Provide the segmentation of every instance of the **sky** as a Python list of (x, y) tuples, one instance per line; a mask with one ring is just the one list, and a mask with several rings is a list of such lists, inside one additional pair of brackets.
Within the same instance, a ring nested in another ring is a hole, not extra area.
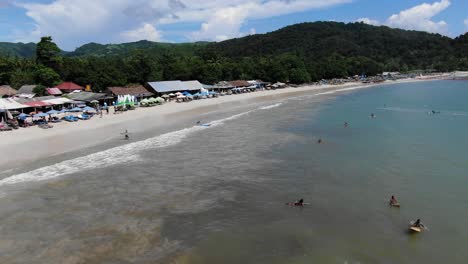
[(52, 36), (54, 40), (62, 49), (70, 51), (86, 43), (95, 42), (103, 44), (129, 42), (143, 40), (166, 42), (221, 41), (227, 39), (274, 31), (285, 26), (303, 22), (324, 21), (353, 22), (359, 21), (370, 24), (413, 30), (420, 30), (455, 37), (468, 31), (468, 0), (0, 0), (0, 42), (38, 42), (41, 36)]

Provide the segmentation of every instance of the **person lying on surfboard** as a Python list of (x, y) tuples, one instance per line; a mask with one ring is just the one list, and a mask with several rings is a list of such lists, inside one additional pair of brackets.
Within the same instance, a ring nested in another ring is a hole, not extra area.
[(290, 202), (286, 203), (286, 205), (291, 206), (303, 207), (303, 206), (307, 204), (305, 203), (304, 202), (304, 198), (303, 200), (302, 198), (294, 202)]
[(295, 206), (303, 206), (304, 205), (304, 201), (301, 197), (301, 199), (295, 202), (294, 205)]

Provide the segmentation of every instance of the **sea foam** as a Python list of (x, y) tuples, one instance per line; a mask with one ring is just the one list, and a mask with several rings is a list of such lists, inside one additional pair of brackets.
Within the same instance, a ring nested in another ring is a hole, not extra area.
[(229, 121), (234, 120), (249, 114), (258, 110), (264, 110), (279, 106), (280, 104), (273, 105), (244, 112), (222, 119), (212, 121), (202, 126), (195, 126), (171, 132), (144, 140), (112, 148), (106, 150), (80, 157), (64, 161), (27, 172), (11, 176), (0, 180), (0, 186), (30, 182), (36, 182), (48, 180), (86, 170), (90, 170), (98, 168), (104, 168), (119, 164), (133, 162), (137, 162), (141, 159), (137, 152), (148, 149), (157, 149), (172, 146), (178, 144), (190, 135), (202, 130), (220, 126)]

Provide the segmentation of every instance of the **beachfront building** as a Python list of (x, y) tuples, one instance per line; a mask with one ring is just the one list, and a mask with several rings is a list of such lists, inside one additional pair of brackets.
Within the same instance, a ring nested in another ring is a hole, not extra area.
[(269, 82), (265, 82), (261, 80), (251, 80), (247, 82), (253, 86), (255, 86), (256, 89), (261, 90), (265, 89), (269, 84), (270, 86), (270, 83)]
[(33, 98), (36, 94), (34, 93), (34, 89), (38, 86), (36, 85), (24, 85), (20, 87), (20, 88), (17, 92), (16, 96), (22, 98)]
[(97, 102), (102, 105), (104, 102), (111, 103), (112, 103), (113, 99), (113, 97), (109, 96), (108, 95), (104, 93), (100, 93), (88, 92), (80, 91), (82, 92), (74, 92), (66, 94), (65, 97), (66, 97), (74, 101), (75, 104), (82, 104), (87, 103), (89, 104)]
[(34, 112), (43, 111), (43, 112), (48, 110), (53, 109), (57, 110), (62, 109), (65, 104), (71, 104), (72, 100), (63, 97), (47, 96), (42, 97), (26, 98), (15, 98), (10, 101), (10, 105), (8, 110), (15, 109), (21, 109), (21, 112), (25, 113), (29, 113)]
[(252, 84), (247, 81), (243, 80), (235, 80), (237, 81), (232, 81), (228, 82), (235, 88), (232, 89), (233, 93), (240, 93), (251, 92), (256, 90), (256, 86)]
[(10, 97), (16, 95), (17, 91), (8, 85), (4, 85), (0, 86), (0, 98), (5, 98)]
[(135, 85), (137, 86), (121, 87), (108, 87), (106, 90), (106, 94), (114, 98), (114, 100), (118, 97), (128, 95), (133, 96), (138, 99), (140, 100), (146, 98), (150, 98), (148, 97), (154, 96), (154, 93), (149, 91), (144, 87), (141, 85)]
[(78, 85), (72, 82), (64, 82), (54, 87), (57, 88), (64, 93), (70, 93), (74, 91), (83, 91), (84, 89), (84, 87)]
[(189, 81), (183, 82), (179, 80), (174, 80), (176, 81), (171, 81), (149, 82), (148, 84), (148, 88), (158, 95), (158, 96), (176, 94), (174, 93), (183, 92), (196, 93), (203, 89), (203, 85), (197, 81)]

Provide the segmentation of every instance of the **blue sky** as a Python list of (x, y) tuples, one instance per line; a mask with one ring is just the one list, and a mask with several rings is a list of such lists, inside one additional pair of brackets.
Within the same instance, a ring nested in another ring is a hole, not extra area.
[(468, 31), (468, 0), (211, 0), (207, 1), (193, 0), (0, 0), (0, 41), (15, 42), (37, 42), (41, 36), (51, 35), (62, 49), (71, 50), (87, 42), (110, 43), (119, 43), (145, 39), (154, 41), (185, 42), (205, 40), (218, 41), (250, 34), (269, 32), (294, 23), (324, 20), (347, 22), (361, 21), (375, 25), (385, 25), (397, 28), (421, 30), (455, 37)]

